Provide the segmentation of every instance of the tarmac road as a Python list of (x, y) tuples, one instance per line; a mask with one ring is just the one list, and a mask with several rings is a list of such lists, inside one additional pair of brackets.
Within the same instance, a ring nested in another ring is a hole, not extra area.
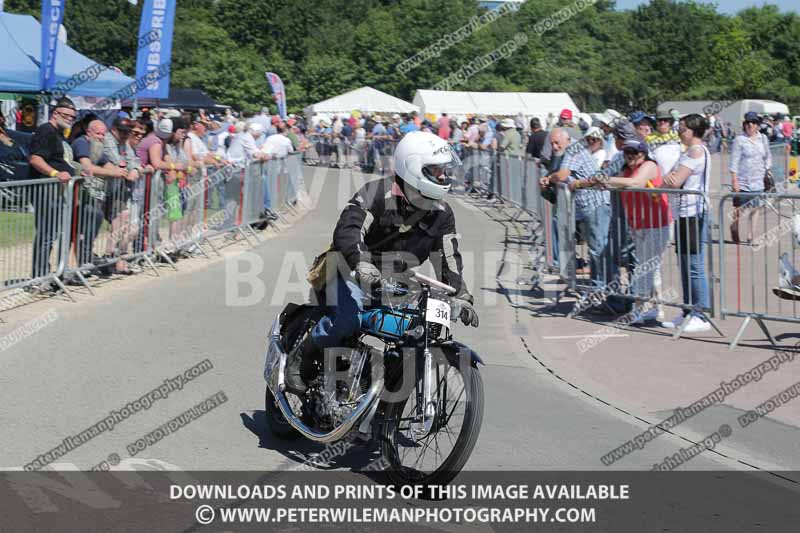
[[(104, 298), (59, 307), (57, 319), (35, 334), (0, 353), (0, 428), (0, 467), (18, 468), (107, 416), (112, 409), (118, 409), (207, 358), (214, 367), (178, 389), (56, 460), (53, 467), (88, 469), (115, 453), (127, 465), (128, 445), (220, 390), (228, 400), (177, 432), (137, 453), (135, 459), (190, 470), (284, 470), (297, 465), (320, 446), (300, 441), (279, 441), (265, 429), (263, 363), (267, 326), (287, 302), (303, 299), (305, 266), (329, 241), (339, 210), (354, 188), (349, 171), (317, 173), (307, 169), (307, 183), (318, 205), (290, 229), (252, 249), (245, 260), (229, 258), (188, 273), (149, 281), (124, 292), (124, 297)], [(453, 204), (481, 323), (479, 330), (457, 326), (456, 337), (476, 350), (488, 365), (480, 368), (486, 391), (484, 423), (467, 470), (606, 470), (599, 457), (645, 430), (646, 424), (572, 388), (549, 373), (531, 356), (541, 349), (534, 341), (523, 342), (527, 332), (538, 328), (533, 318), (519, 317), (495, 283), (496, 260), (502, 255), (503, 227), (489, 222), (482, 212), (455, 198)], [(609, 468), (644, 471), (691, 443), (667, 433)], [(746, 468), (736, 462), (706, 451), (681, 468), (706, 470)], [(256, 266), (264, 291), (248, 299), (246, 285), (233, 290), (234, 269), (245, 270)], [(359, 469), (377, 457), (374, 452), (360, 447), (334, 461), (335, 468)]]

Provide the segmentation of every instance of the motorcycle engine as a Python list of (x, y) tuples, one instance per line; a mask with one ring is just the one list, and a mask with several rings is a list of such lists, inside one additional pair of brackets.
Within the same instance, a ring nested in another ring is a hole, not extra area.
[(317, 377), (309, 383), (309, 390), (306, 397), (305, 411), (314, 420), (314, 424), (319, 430), (329, 431), (343, 423), (356, 407), (361, 396), (368, 390), (370, 383), (370, 362), (366, 359), (372, 349), (367, 345), (360, 342), (354, 347), (343, 350), (336, 360), (337, 380), (335, 384), (335, 390), (326, 390), (322, 362), (316, 362), (317, 370)]

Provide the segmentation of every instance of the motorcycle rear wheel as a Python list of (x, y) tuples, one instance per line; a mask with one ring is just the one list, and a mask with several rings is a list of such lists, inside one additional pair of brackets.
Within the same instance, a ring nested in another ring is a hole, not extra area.
[[(305, 339), (321, 316), (321, 312), (318, 308), (308, 307), (295, 317), (293, 321), (287, 325), (283, 332), (283, 349), (288, 353)], [(276, 436), (283, 439), (293, 439), (299, 437), (300, 433), (288, 422), (280, 409), (272, 392), (267, 385), (265, 393), (265, 411), (268, 424), (272, 433)], [(293, 395), (287, 397), (289, 404), (299, 417), (301, 413), (302, 399)]]

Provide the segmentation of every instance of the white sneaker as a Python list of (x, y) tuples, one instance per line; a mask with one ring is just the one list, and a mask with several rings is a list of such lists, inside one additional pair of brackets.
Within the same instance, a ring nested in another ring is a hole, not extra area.
[(711, 324), (698, 316), (692, 316), (687, 324), (683, 330), (684, 333), (696, 333), (710, 331), (712, 328)]
[(779, 282), (778, 284), (780, 288), (790, 288), (796, 290), (800, 290), (800, 273), (797, 272), (789, 259), (789, 253), (784, 253), (779, 259)]

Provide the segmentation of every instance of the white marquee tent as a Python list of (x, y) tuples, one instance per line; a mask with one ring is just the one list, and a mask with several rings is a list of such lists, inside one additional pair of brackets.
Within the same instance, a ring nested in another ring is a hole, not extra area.
[(419, 107), (403, 100), (370, 87), (366, 86), (308, 106), (303, 111), (308, 115), (315, 113), (325, 115), (339, 113), (348, 113), (354, 110), (372, 113), (409, 113), (415, 111), (419, 112)]
[(552, 113), (557, 117), (564, 108), (572, 110), (574, 115), (580, 111), (568, 93), (480, 92), (417, 90), (413, 103), (419, 106), (423, 114), (441, 115), (443, 113), (450, 115), (471, 115), (480, 113), (493, 115), (515, 117), (520, 111), (527, 119), (538, 117), (545, 125), (548, 114)]

